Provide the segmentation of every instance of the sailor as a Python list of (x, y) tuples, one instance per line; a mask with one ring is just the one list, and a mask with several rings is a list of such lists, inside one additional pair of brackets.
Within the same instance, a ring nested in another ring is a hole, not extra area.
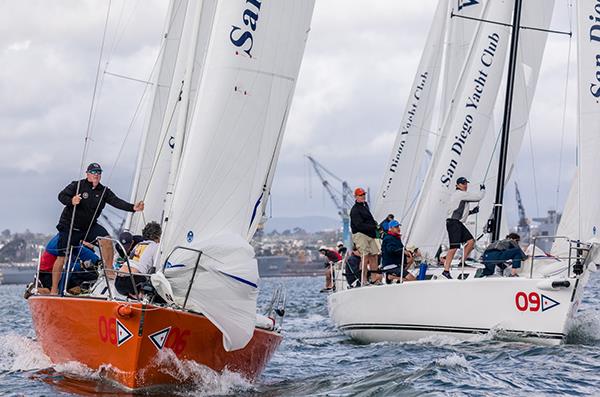
[(366, 192), (360, 187), (355, 189), (354, 193), (355, 197), (355, 203), (350, 212), (351, 227), (352, 233), (352, 238), (363, 258), (363, 262), (361, 265), (361, 271), (366, 275), (368, 270), (376, 271), (378, 266), (378, 256), (380, 253), (380, 245), (377, 239), (377, 232), (378, 224), (374, 219), (371, 213), (368, 205), (366, 201)]
[(450, 198), (448, 214), (446, 221), (446, 228), (448, 233), (449, 243), (449, 248), (444, 265), (444, 270), (441, 274), (448, 279), (452, 278), (450, 274), (450, 267), (456, 251), (463, 244), (465, 244), (463, 252), (463, 260), (466, 260), (473, 249), (475, 241), (472, 235), (464, 224), (470, 214), (474, 214), (479, 212), (479, 207), (477, 206), (470, 210), (469, 203), (481, 201), (485, 194), (485, 186), (480, 184), (480, 191), (476, 193), (467, 193), (469, 181), (464, 177), (459, 177), (456, 181), (456, 189)]
[(325, 265), (326, 273), (325, 272), (326, 278), (326, 283), (325, 287), (320, 291), (323, 292), (333, 290), (333, 284), (332, 269), (334, 264), (342, 260), (342, 256), (336, 251), (325, 246), (320, 246), (319, 251), (322, 255), (326, 257)]
[(342, 259), (345, 255), (347, 251), (347, 249), (342, 241), (338, 241), (336, 245), (337, 249), (337, 251), (342, 257)]
[[(73, 181), (59, 193), (58, 198), (65, 207), (62, 212), (57, 228), (59, 232), (58, 255), (53, 267), (51, 294), (58, 294), (58, 285), (65, 260), (65, 254), (69, 238), (71, 244), (78, 245), (80, 241), (92, 242), (99, 237), (108, 237), (109, 234), (104, 227), (98, 224), (97, 220), (106, 204), (122, 210), (132, 212), (141, 211), (145, 208), (143, 201), (133, 204), (126, 202), (115, 195), (111, 190), (100, 183), (102, 172), (101, 166), (97, 163), (92, 163), (87, 166), (86, 178), (79, 181)], [(107, 269), (112, 269), (113, 258), (114, 254), (112, 242), (107, 239), (99, 239), (103, 263)]]
[(126, 261), (126, 258), (128, 258), (136, 245), (144, 240), (143, 236), (139, 235), (133, 235), (128, 231), (122, 231), (119, 236), (119, 244), (115, 245), (116, 250), (118, 255), (115, 261), (114, 267), (117, 271)]
[(382, 229), (384, 233), (388, 231), (390, 221), (394, 220), (394, 214), (388, 214), (386, 218), (379, 224), (380, 228)]
[(401, 239), (400, 223), (396, 220), (391, 220), (388, 225), (388, 231), (384, 234), (382, 244), (382, 270), (386, 275), (387, 281), (393, 280), (396, 281), (412, 281), (416, 280), (415, 276), (408, 271), (408, 262), (412, 262), (412, 253), (404, 249)]
[(521, 266), (521, 261), (527, 258), (526, 254), (522, 250), (519, 245), (520, 237), (517, 233), (510, 233), (505, 239), (494, 242), (488, 245), (482, 256), (482, 261), (486, 267), (483, 272), (483, 276), (489, 276), (494, 274), (495, 267), (497, 266), (503, 271), (506, 267), (504, 262), (511, 260), (512, 262), (511, 273), (509, 277), (518, 277), (517, 271)]
[(360, 270), (361, 256), (355, 245), (353, 245), (353, 248), (350, 254), (347, 258), (345, 262), (345, 274), (347, 282), (350, 288), (360, 286), (361, 271)]
[[(129, 265), (125, 264), (121, 269), (115, 280), (115, 286), (118, 292), (124, 295), (135, 296), (136, 289), (139, 291), (142, 285), (148, 281), (147, 277), (139, 274), (150, 274), (155, 272), (155, 268), (162, 231), (161, 226), (155, 221), (147, 223), (142, 231), (142, 236), (144, 240), (136, 245), (131, 254), (131, 258)], [(131, 281), (132, 276), (135, 286)]]

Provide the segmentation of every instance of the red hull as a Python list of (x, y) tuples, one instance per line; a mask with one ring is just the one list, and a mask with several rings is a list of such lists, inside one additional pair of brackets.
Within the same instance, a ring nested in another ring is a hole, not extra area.
[(93, 369), (105, 368), (107, 377), (131, 389), (182, 382), (177, 377), (177, 360), (167, 359), (174, 353), (179, 360), (192, 360), (219, 372), (225, 369), (239, 373), (251, 380), (258, 377), (283, 339), (278, 333), (255, 328), (254, 336), (245, 348), (231, 352), (225, 352), (222, 342), (222, 334), (205, 316), (148, 305), (143, 308), (140, 303), (128, 303), (86, 298), (67, 298), (47, 296), (32, 296), (28, 300), (37, 337), (44, 351), (54, 363), (77, 361)]

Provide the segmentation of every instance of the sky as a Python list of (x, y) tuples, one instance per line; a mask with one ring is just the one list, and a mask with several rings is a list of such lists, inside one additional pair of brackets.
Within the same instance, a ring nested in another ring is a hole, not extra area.
[[(163, 31), (167, 0), (112, 0), (99, 81), (95, 85), (108, 2), (104, 0), (0, 0), (0, 230), (53, 232), (62, 209), (56, 194), (70, 182), (82, 176), (81, 163), (100, 162), (104, 169), (103, 182), (121, 197), (128, 199), (143, 125), (148, 115), (148, 95), (143, 95), (147, 85), (138, 81), (120, 78), (116, 74), (147, 82), (155, 62)], [(359, 0), (317, 0), (310, 33), (273, 185), (269, 210), (273, 217), (320, 215), (335, 218), (337, 211), (324, 191), (304, 156), (309, 153), (352, 186), (370, 188), (374, 196), (379, 188), (437, 1)], [(575, 42), (563, 35), (550, 35), (534, 100), (528, 129), (513, 177), (519, 184), (528, 217), (543, 216), (549, 208), (561, 210), (574, 172), (575, 136)], [(570, 8), (567, 0), (557, 0), (552, 29), (569, 31)], [(506, 192), (508, 222), (517, 222), (512, 181)], [(90, 131), (89, 149), (84, 155), (83, 150), (94, 89), (97, 93)]]

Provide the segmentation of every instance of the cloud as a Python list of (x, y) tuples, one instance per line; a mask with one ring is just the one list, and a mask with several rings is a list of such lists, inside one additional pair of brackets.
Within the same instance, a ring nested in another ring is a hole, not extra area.
[[(309, 153), (351, 185), (378, 189), (437, 2), (433, 0), (408, 1), (376, 0), (368, 2), (341, 0), (318, 0), (285, 136), (272, 192), (273, 216), (325, 215), (334, 217), (337, 211), (312, 174), (311, 180), (304, 154)], [(0, 208), (0, 228), (52, 231), (61, 210), (55, 196), (67, 183), (80, 175), (82, 150), (90, 109), (100, 46), (108, 2), (98, 0), (8, 1), (3, 2), (0, 24), (4, 27), (0, 42), (0, 116), (0, 171), (4, 191), (16, 193), (3, 197)], [(539, 202), (540, 212), (554, 206), (557, 186), (566, 193), (574, 149), (573, 131), (575, 116), (572, 110), (566, 112), (566, 137), (563, 150), (565, 164), (558, 179), (556, 159), (560, 153), (565, 71), (569, 44), (564, 36), (551, 35), (548, 47), (534, 104), (530, 126), (538, 186), (537, 195), (534, 188), (528, 135), (515, 172), (528, 211), (533, 213)], [(121, 197), (128, 197), (141, 132), (148, 113), (140, 115), (129, 129), (133, 114), (145, 89), (143, 84), (102, 74), (88, 155), (82, 162), (99, 161), (107, 171), (104, 181)], [(112, 72), (144, 80), (148, 79), (156, 58), (168, 2), (158, 0), (130, 2), (115, 0), (112, 7), (105, 56), (101, 66)], [(570, 26), (565, 12), (558, 6), (553, 27), (560, 29)], [(572, 95), (567, 97), (567, 105), (575, 103)], [(118, 158), (121, 146), (126, 148)], [(575, 55), (573, 44), (571, 62)]]

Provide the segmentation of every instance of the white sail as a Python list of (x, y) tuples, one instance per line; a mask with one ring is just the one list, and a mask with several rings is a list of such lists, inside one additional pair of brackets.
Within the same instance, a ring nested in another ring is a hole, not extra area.
[[(258, 273), (253, 250), (247, 240), (255, 209), (271, 170), (297, 78), (315, 1), (297, 1), (291, 0), (262, 3), (258, 0), (238, 1), (229, 0), (218, 3), (203, 71), (190, 125), (187, 130), (169, 218), (162, 243), (163, 260), (175, 249), (164, 272), (173, 290), (172, 300), (180, 301), (186, 292), (176, 286), (188, 284), (194, 272), (196, 252), (175, 248), (182, 247), (203, 251), (194, 283), (186, 307), (204, 313), (223, 333), (225, 350), (241, 349), (252, 337), (255, 322)], [(218, 294), (206, 294), (210, 289), (219, 290)]]
[[(515, 76), (511, 123), (509, 134), (509, 145), (507, 153), (505, 186), (509, 180), (522, 144), (529, 118), (530, 109), (535, 93), (542, 61), (548, 36), (547, 32), (537, 30), (521, 29), (519, 39), (517, 60)], [(497, 175), (500, 143), (499, 142), (500, 126), (495, 130), (490, 130), (483, 145), (480, 149), (480, 156), (471, 174), (472, 188), (476, 188), (478, 183), (486, 183), (489, 192), (480, 203), (480, 211), (478, 215), (470, 217), (470, 225), (467, 225), (474, 236), (479, 235), (483, 230), (493, 210), (493, 205), (495, 200), (494, 189), (497, 183)], [(522, 3), (521, 26), (549, 29), (553, 14), (554, 6), (554, 0), (529, 0)], [(509, 230), (504, 224), (502, 230)], [(489, 127), (494, 128), (493, 122)]]
[[(162, 222), (168, 190), (168, 182), (177, 175), (170, 176), (178, 170), (177, 164), (173, 164), (173, 156), (176, 151), (176, 137), (178, 129), (185, 129), (188, 111), (193, 105), (206, 53), (216, 6), (216, 0), (205, 0), (203, 1), (181, 2), (173, 6), (176, 13), (183, 14), (178, 40), (172, 39), (171, 46), (178, 45), (178, 49), (171, 54), (165, 53), (165, 57), (171, 57), (166, 61), (162, 61), (159, 75), (165, 74), (164, 69), (172, 70), (172, 80), (169, 87), (158, 87), (167, 93), (166, 97), (156, 94), (150, 120), (151, 121), (147, 135), (151, 140), (146, 142), (142, 158), (146, 159), (146, 164), (139, 169), (139, 183), (136, 190), (136, 201), (145, 200), (145, 210), (134, 217), (130, 229), (139, 233), (145, 224), (150, 221)], [(152, 154), (149, 145), (154, 146), (155, 150)], [(153, 156), (149, 162), (149, 154)]]
[(456, 0), (449, 3), (447, 30), (445, 45), (444, 70), (442, 82), (442, 92), (440, 104), (440, 114), (443, 118), (446, 114), (452, 100), (462, 70), (464, 66), (478, 26), (478, 22), (474, 19), (480, 19), (489, 0)]
[[(600, 206), (597, 201), (600, 196), (600, 184), (595, 183), (600, 175), (600, 163), (597, 158), (600, 147), (600, 71), (600, 8), (597, 1), (587, 0), (578, 0), (577, 5), (577, 27), (578, 99), (577, 156), (578, 162), (576, 172), (563, 212), (557, 235), (585, 242), (597, 240), (600, 232)], [(553, 247), (553, 252), (558, 255), (568, 255), (568, 244), (562, 240), (558, 240)]]
[(395, 214), (397, 220), (408, 219), (418, 188), (417, 184), (422, 161), (425, 154), (436, 96), (436, 90), (441, 67), (448, 5), (448, 0), (439, 0), (427, 38), (425, 47), (407, 101), (400, 127), (385, 171), (383, 180), (377, 196), (374, 211), (375, 219), (381, 221), (390, 213)]
[[(456, 178), (460, 176), (470, 177), (482, 144), (488, 131), (504, 68), (510, 29), (505, 26), (487, 23), (479, 23), (476, 35), (456, 90), (453, 102), (443, 127), (443, 140), (440, 144), (437, 151), (438, 160), (429, 171), (428, 180), (421, 193), (419, 202), (411, 222), (408, 239), (409, 242), (423, 248), (428, 253), (434, 253), (442, 239), (447, 209), (447, 201), (454, 188)], [(508, 1), (489, 2), (484, 14), (484, 18), (509, 24), (513, 3)]]
[(133, 184), (132, 197), (132, 202), (145, 201), (145, 210), (131, 215), (128, 228), (135, 233), (139, 233), (147, 221), (161, 221), (164, 199), (164, 190), (157, 189), (158, 185), (166, 188), (173, 141), (170, 139), (172, 130), (169, 126), (169, 115), (173, 112), (180, 92), (181, 70), (176, 77), (177, 59), (185, 55), (180, 53), (181, 48), (186, 46), (180, 42), (187, 39), (184, 33), (184, 24), (186, 19), (188, 4), (188, 0), (173, 0), (170, 5), (165, 35), (161, 50), (158, 70), (153, 77), (153, 96), (151, 112), (138, 156), (136, 171)]

